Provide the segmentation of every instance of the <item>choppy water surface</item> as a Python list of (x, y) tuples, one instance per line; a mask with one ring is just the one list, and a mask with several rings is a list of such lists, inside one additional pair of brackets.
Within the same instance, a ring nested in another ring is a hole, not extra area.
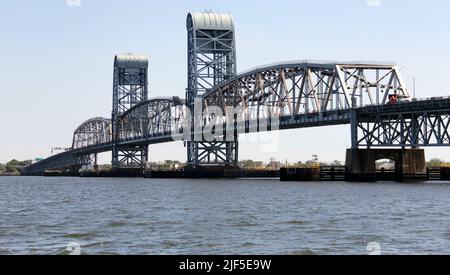
[(282, 183), (277, 180), (175, 180), (137, 179), (63, 178), (14, 178), (0, 177), (0, 254), (66, 254), (67, 245), (71, 242), (80, 243), (82, 254), (367, 254), (367, 243), (374, 242), (381, 244), (381, 254), (450, 254), (450, 184), (431, 183), (417, 184), (384, 183), (368, 184), (344, 183)]

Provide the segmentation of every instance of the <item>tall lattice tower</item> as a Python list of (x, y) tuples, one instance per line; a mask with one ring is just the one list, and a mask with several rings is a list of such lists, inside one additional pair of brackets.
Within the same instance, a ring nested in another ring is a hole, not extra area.
[(148, 60), (146, 56), (140, 55), (127, 54), (123, 55), (116, 55), (114, 63), (113, 96), (112, 127), (112, 143), (113, 147), (112, 154), (112, 162), (113, 168), (144, 168), (148, 158), (148, 146), (119, 146), (118, 143), (121, 135), (119, 125), (121, 117), (124, 113), (139, 103), (148, 99)]
[[(194, 102), (201, 102), (199, 99), (212, 88), (221, 84), (236, 75), (236, 60), (235, 37), (233, 19), (230, 14), (206, 13), (189, 13), (187, 19), (188, 43), (188, 85), (186, 97), (186, 104), (193, 115), (194, 113)], [(192, 133), (191, 141), (187, 142), (188, 163), (191, 167), (206, 166), (236, 166), (238, 159), (238, 138), (236, 133), (234, 137), (234, 141), (219, 141), (207, 142), (203, 140), (196, 140)], [(197, 114), (197, 116), (192, 115), (191, 128), (193, 133), (195, 123), (201, 124), (202, 117)]]

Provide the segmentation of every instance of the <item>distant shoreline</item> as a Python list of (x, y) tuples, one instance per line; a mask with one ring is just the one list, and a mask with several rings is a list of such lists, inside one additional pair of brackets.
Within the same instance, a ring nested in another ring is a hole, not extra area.
[(23, 176), (21, 174), (17, 174), (13, 173), (11, 174), (0, 174), (0, 177), (16, 177)]

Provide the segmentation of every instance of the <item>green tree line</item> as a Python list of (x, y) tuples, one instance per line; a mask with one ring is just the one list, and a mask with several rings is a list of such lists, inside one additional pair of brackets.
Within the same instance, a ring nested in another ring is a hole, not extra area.
[(24, 162), (19, 161), (14, 159), (9, 162), (5, 163), (7, 164), (1, 164), (0, 162), (0, 176), (5, 175), (20, 175), (20, 169), (23, 165), (24, 167)]

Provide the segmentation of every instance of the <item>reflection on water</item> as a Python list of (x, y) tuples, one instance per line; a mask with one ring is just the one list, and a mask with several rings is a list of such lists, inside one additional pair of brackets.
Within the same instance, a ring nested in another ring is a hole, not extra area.
[(0, 178), (0, 222), (0, 254), (68, 254), (67, 245), (74, 242), (79, 243), (82, 254), (280, 254), (299, 255), (322, 254), (368, 254), (368, 243), (380, 243), (382, 254), (450, 254), (450, 184), (431, 183), (417, 184), (382, 183), (371, 184), (343, 183), (284, 183), (277, 180), (185, 180), (71, 178)]

